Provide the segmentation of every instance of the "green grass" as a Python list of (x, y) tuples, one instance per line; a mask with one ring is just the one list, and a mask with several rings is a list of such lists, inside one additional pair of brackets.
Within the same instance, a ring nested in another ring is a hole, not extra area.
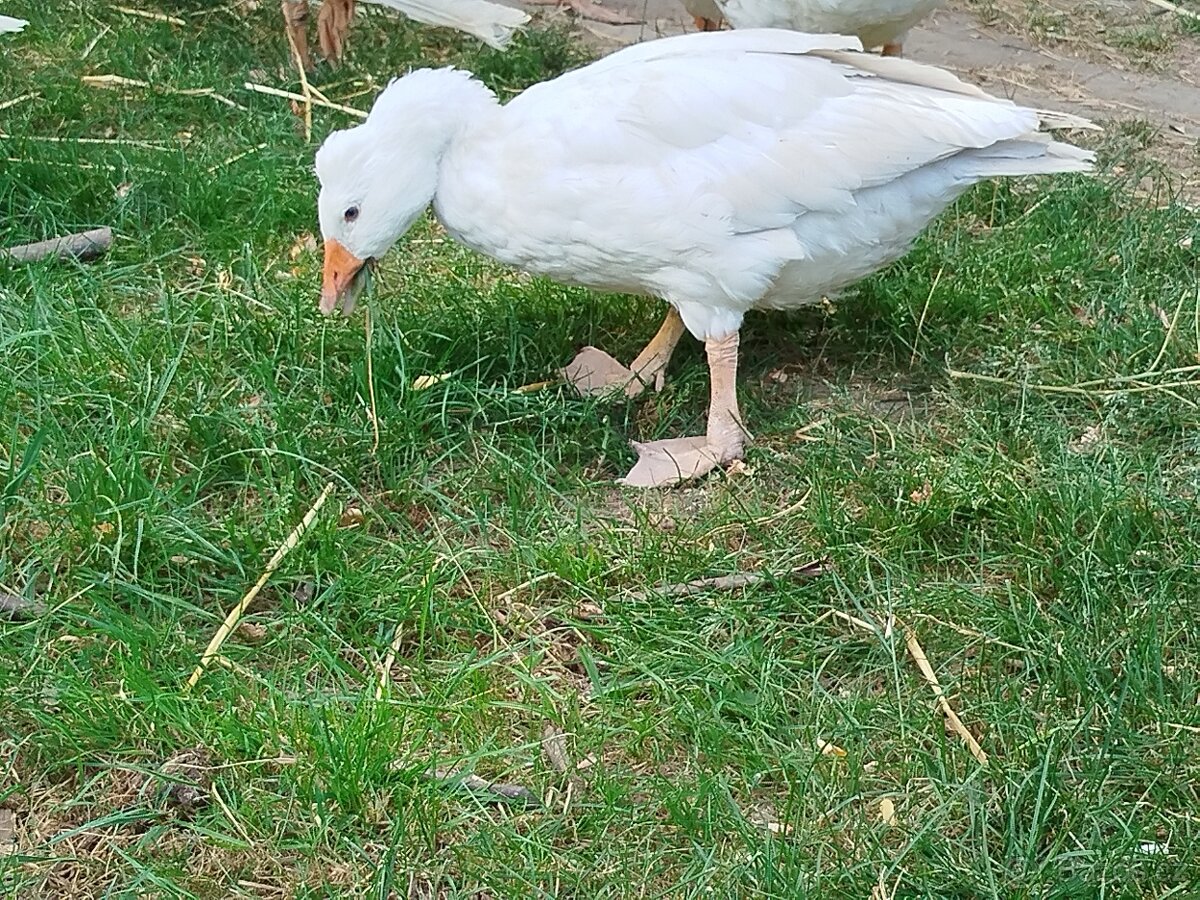
[[(627, 439), (679, 435), (703, 422), (707, 376), (695, 346), (681, 352), (662, 395), (618, 406), (584, 402), (558, 387), (518, 394), (592, 341), (627, 359), (653, 331), (659, 310), (641, 300), (590, 295), (502, 270), (421, 225), (387, 262), (375, 298), (373, 368), (382, 441), (373, 452), (363, 326), (318, 317), (319, 255), (292, 246), (316, 224), (312, 153), (285, 101), (244, 91), (246, 79), (294, 88), (276, 3), (243, 18), (222, 4), (142, 3), (187, 21), (184, 27), (127, 17), (104, 3), (8, 4), (33, 24), (0, 55), (0, 101), (35, 93), (0, 116), (0, 246), (109, 223), (119, 238), (101, 262), (0, 268), (0, 589), (42, 597), (47, 615), (0, 626), (0, 803), (15, 819), (17, 854), (0, 857), (5, 896), (870, 897), (1056, 897), (1184, 897), (1199, 883), (1197, 785), (1200, 678), (1197, 392), (1185, 375), (1121, 383), (1116, 394), (1037, 390), (1147, 370), (1168, 338), (1159, 317), (1179, 315), (1157, 369), (1200, 363), (1195, 219), (1115, 129), (1104, 149), (1104, 175), (980, 187), (938, 223), (909, 258), (821, 312), (751, 317), (743, 338), (742, 402), (755, 438), (744, 472), (671, 493), (633, 494), (611, 484), (633, 462)], [(359, 20), (348, 65), (317, 77), (331, 97), (362, 105), (393, 74), (426, 60), (459, 62), (509, 92), (579, 60), (563, 35), (534, 30), (506, 55), (373, 13)], [(211, 634), (328, 481), (336, 494), (249, 613), (266, 637), (235, 635), (193, 693), (181, 689)], [(892, 619), (914, 628), (957, 709), (992, 757), (984, 771), (945, 727)], [(164, 803), (159, 766), (190, 747), (206, 751), (216, 798), (186, 813)], [(497, 805), (427, 779), (433, 766), (524, 785), (547, 802), (543, 810)], [(740, 571), (765, 572), (769, 582), (738, 594), (640, 595), (648, 586)], [(246, 108), (164, 92), (84, 86), (79, 76), (109, 73), (178, 88), (211, 87)], [(572, 790), (540, 749), (547, 722), (567, 732), (571, 758), (592, 761)], [(802, 582), (784, 573), (823, 556), (832, 571)], [(846, 626), (831, 609), (881, 622), (877, 636)], [(313, 144), (345, 118), (318, 109)], [(46, 138), (104, 137), (142, 144), (49, 143)], [(417, 392), (414, 377), (447, 372), (453, 377)], [(895, 803), (896, 825), (879, 821), (882, 799)], [(951, 379), (949, 368), (1001, 380)], [(380, 699), (380, 668), (397, 651)]]

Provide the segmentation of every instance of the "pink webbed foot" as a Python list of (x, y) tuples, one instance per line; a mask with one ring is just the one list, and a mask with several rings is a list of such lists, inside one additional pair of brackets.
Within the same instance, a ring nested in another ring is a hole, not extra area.
[[(581, 394), (587, 396), (611, 396), (623, 393), (629, 399), (642, 393), (647, 385), (634, 372), (607, 353), (597, 348), (589, 346), (582, 349), (571, 362), (561, 370), (562, 376)], [(661, 390), (664, 382), (664, 373), (660, 370), (654, 374), (653, 382), (655, 390)]]
[(663, 388), (666, 369), (685, 328), (677, 310), (671, 307), (657, 333), (628, 368), (607, 353), (592, 346), (584, 347), (560, 374), (583, 395), (594, 396), (623, 394), (629, 398), (637, 397), (651, 384), (657, 392)]
[(662, 440), (646, 443), (633, 442), (633, 446), (638, 454), (638, 461), (628, 474), (618, 482), (630, 487), (647, 488), (673, 486), (701, 477), (719, 466), (742, 456), (741, 448), (723, 448), (712, 445), (706, 436)]

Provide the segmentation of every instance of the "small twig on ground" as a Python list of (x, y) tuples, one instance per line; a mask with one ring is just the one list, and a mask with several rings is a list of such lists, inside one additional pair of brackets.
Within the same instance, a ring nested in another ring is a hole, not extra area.
[(727, 531), (739, 529), (745, 530), (749, 527), (761, 528), (778, 520), (786, 517), (803, 508), (811, 495), (811, 490), (808, 490), (801, 499), (769, 514), (746, 522), (737, 520), (715, 527), (709, 532), (710, 536), (723, 533)]
[(95, 35), (85, 48), (80, 57), (81, 61), (87, 59), (103, 37), (112, 31), (111, 26), (105, 25), (100, 32)]
[(215, 781), (209, 785), (211, 795), (228, 820), (233, 825), (248, 847), (253, 847), (254, 843), (234, 813), (226, 803), (218, 791)]
[(813, 622), (814, 626), (828, 616), (832, 616), (855, 626), (863, 630), (882, 636), (884, 631), (875, 625), (862, 619), (836, 609), (831, 609), (817, 619)]
[(114, 74), (84, 75), (80, 80), (86, 85), (105, 88), (112, 87), (138, 87), (180, 96), (209, 97), (222, 104), (241, 111), (248, 111), (244, 107), (212, 88), (192, 88), (184, 89), (161, 85), (156, 85), (146, 81), (126, 77)]
[[(1110, 388), (1090, 388), (1077, 385), (1057, 385), (1020, 381), (958, 370), (949, 369), (947, 373), (951, 378), (977, 381), (1042, 393), (1074, 395), (1098, 399), (1145, 393), (1171, 393), (1174, 388), (1200, 387), (1200, 379), (1193, 379), (1151, 384), (1141, 383), (1147, 376), (1116, 376), (1109, 383), (1134, 383), (1132, 387)], [(1169, 374), (1168, 371), (1152, 373), (1151, 377)]]
[(1200, 13), (1195, 12), (1181, 7), (1167, 0), (1147, 0), (1145, 1), (1165, 11), (1173, 12), (1181, 16), (1190, 18), (1200, 22)]
[(305, 139), (306, 143), (311, 142), (312, 132), (312, 118), (313, 92), (308, 82), (302, 57), (296, 44), (292, 29), (288, 27), (286, 31), (293, 59), (297, 69), (302, 90), (304, 109), (304, 115)]
[(521, 394), (526, 394), (533, 393), (554, 385), (561, 383), (562, 379), (555, 379), (553, 380), (544, 380), (520, 386), (514, 389), (514, 393)]
[[(382, 665), (379, 670), (379, 681), (376, 687), (375, 699), (380, 700), (390, 681), (390, 676), (404, 636), (403, 623), (397, 623), (394, 630), (392, 639)], [(429, 586), (437, 571), (435, 563), (425, 575), (420, 590), (420, 595), (426, 595), (429, 590)]]
[(963, 739), (974, 758), (982, 765), (988, 765), (988, 757), (986, 753), (950, 705), (931, 665), (913, 630), (907, 627), (901, 626), (904, 633), (906, 646), (921, 673), (932, 689), (939, 705), (950, 727)]
[[(115, 172), (119, 171), (116, 166), (105, 164), (94, 164), (82, 161), (73, 161), (40, 159), (36, 161), (37, 165), (46, 166), (46, 165), (90, 171), (98, 171)], [(28, 164), (35, 161), (26, 158), (8, 156), (3, 159), (7, 162), (22, 164)], [(153, 169), (144, 169), (140, 171), (149, 171), (155, 174), (167, 175), (168, 173)]]
[[(652, 596), (668, 598), (691, 595), (709, 590), (731, 591), (772, 580), (772, 576), (762, 573), (740, 573), (738, 574), (698, 579), (684, 583), (660, 585), (649, 591), (636, 592), (628, 596), (629, 601), (642, 601)], [(828, 572), (828, 560), (816, 560), (783, 574), (779, 579), (798, 578), (815, 578)]]
[(802, 509), (807, 503), (812, 493), (811, 488), (798, 500), (788, 506), (756, 519), (752, 520), (750, 524), (760, 528), (776, 521)]
[(316, 99), (327, 104), (332, 103), (326, 95), (318, 88), (310, 83), (309, 86), (309, 90)]
[(922, 613), (916, 613), (917, 618), (948, 628), (964, 636), (979, 640), (985, 643), (1002, 647), (1022, 653), (1034, 655), (1043, 655), (1041, 652), (1030, 648), (1010, 643), (1000, 639), (992, 637), (982, 632), (940, 619), (934, 616)]
[(228, 166), (246, 157), (265, 149), (269, 144), (264, 142), (227, 158), (220, 163), (211, 166), (206, 169), (207, 174), (213, 174), (219, 170)]
[[(923, 676), (934, 692), (939, 706), (948, 724), (964, 741), (972, 755), (980, 764), (985, 766), (989, 763), (987, 754), (950, 705), (927, 657), (913, 630), (897, 622), (905, 637), (906, 648)], [(872, 623), (838, 610), (830, 610), (829, 614), (878, 636), (882, 636), (885, 630)]]
[(1050, 199), (1051, 195), (1047, 194), (1040, 198), (1017, 217), (999, 226), (1000, 230), (1010, 231), (1014, 229), (1023, 222), (1030, 217)]
[[(306, 102), (306, 98), (300, 94), (252, 82), (245, 82), (244, 87), (248, 90), (268, 95), (301, 102)], [(368, 115), (364, 111), (311, 96), (309, 100), (315, 105), (342, 112), (364, 120)]]
[(1089, 396), (1095, 392), (1074, 386), (1054, 385), (1029, 382), (1020, 382), (999, 377), (953, 369), (948, 369), (947, 374), (954, 379), (961, 379), (972, 380), (1009, 387), (1018, 387), (1038, 392), (1051, 393), (1058, 393)]
[(7, 109), (34, 98), (38, 95), (35, 93), (27, 93), (4, 101), (0, 101), (0, 110)]
[(501, 800), (521, 802), (528, 806), (541, 807), (541, 802), (535, 794), (524, 786), (499, 782), (490, 782), (479, 776), (454, 770), (437, 769), (432, 773), (427, 773), (423, 776), (428, 780), (441, 782), (446, 787), (462, 787), (476, 796), (483, 795), (481, 799)]
[(393, 632), (393, 636), (383, 662), (379, 670), (379, 680), (376, 686), (375, 699), (380, 701), (390, 681), (390, 674), (404, 636), (403, 623), (397, 623)]
[(546, 580), (559, 577), (556, 572), (545, 572), (511, 588), (503, 592), (492, 599), (492, 603), (498, 603), (507, 600), (517, 593), (525, 589), (540, 583)]
[(275, 688), (260, 675), (252, 671), (223, 655), (219, 654), (213, 658), (213, 663), (222, 667), (236, 674), (249, 682), (255, 682), (270, 690)]
[[(1157, 372), (1158, 367), (1165, 355), (1169, 345), (1174, 335), (1183, 306), (1189, 296), (1188, 292), (1184, 293), (1176, 307), (1173, 315), (1170, 319), (1165, 332), (1163, 341), (1153, 363), (1143, 375), (1148, 376), (1152, 373)], [(1197, 296), (1200, 302), (1200, 292)]]
[(108, 249), (114, 236), (110, 227), (103, 227), (83, 232), (51, 239), (39, 242), (0, 249), (0, 259), (7, 259), (19, 263), (27, 263), (49, 258), (89, 260), (99, 257)]
[(542, 738), (542, 747), (546, 757), (551, 766), (555, 771), (568, 776), (568, 797), (564, 805), (564, 814), (569, 807), (570, 801), (573, 796), (582, 792), (585, 784), (572, 764), (566, 748), (566, 735), (551, 723), (547, 723), (544, 728)]
[[(1058, 385), (1020, 381), (947, 368), (950, 378), (972, 380), (1043, 393), (1075, 395), (1099, 399), (1142, 393), (1161, 392), (1182, 399), (1173, 389), (1177, 388), (1200, 387), (1200, 379), (1190, 379), (1153, 382), (1149, 380), (1185, 375), (1192, 375), (1200, 371), (1200, 364), (1158, 369), (1176, 332), (1183, 306), (1193, 293), (1189, 291), (1183, 294), (1170, 319), (1163, 314), (1165, 333), (1158, 352), (1149, 368), (1135, 374), (1111, 376), (1084, 381), (1069, 385)], [(1200, 322), (1200, 288), (1195, 292), (1197, 321)]]
[(120, 6), (114, 6), (111, 8), (120, 13), (131, 16), (169, 23), (178, 26), (185, 26), (187, 22), (176, 17), (160, 13)]
[(329, 482), (300, 522), (293, 530), (269, 561), (259, 579), (235, 606), (229, 612), (224, 621), (207, 646), (196, 668), (186, 683), (185, 690), (190, 690), (198, 681), (211, 661), (218, 653), (226, 639), (236, 626), (240, 618), (284, 559), (298, 544), (310, 527), (322, 507), (334, 489), (334, 482)]
[[(21, 135), (20, 140), (48, 143), (106, 145), (131, 147), (169, 153), (174, 152), (174, 148), (163, 143), (134, 140), (102, 138), (78, 137), (66, 137), (35, 135)], [(0, 132), (0, 139), (14, 139), (14, 135), (8, 133)]]

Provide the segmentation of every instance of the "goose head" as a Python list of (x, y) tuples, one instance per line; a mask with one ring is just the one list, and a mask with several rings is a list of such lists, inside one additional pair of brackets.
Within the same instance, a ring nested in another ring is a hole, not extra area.
[(406, 140), (407, 146), (389, 146), (388, 135), (369, 123), (330, 135), (317, 154), (316, 169), (321, 185), (318, 201), (318, 216), (324, 243), (324, 262), (320, 309), (325, 316), (338, 312), (349, 316), (376, 259), (382, 258), (423, 212), (435, 192), (437, 176), (437, 158), (430, 149)]
[(324, 266), (320, 305), (322, 314), (351, 313), (373, 262), (384, 256), (421, 215), (436, 193), (442, 159), (456, 133), (495, 97), (466, 72), (449, 68), (415, 71), (390, 83), (377, 99), (366, 121), (355, 127), (331, 133), (316, 154), (316, 173), (319, 181), (318, 216), (324, 242)]

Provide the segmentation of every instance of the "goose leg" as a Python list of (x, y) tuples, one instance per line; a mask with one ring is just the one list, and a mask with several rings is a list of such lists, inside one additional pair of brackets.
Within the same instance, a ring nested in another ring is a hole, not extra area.
[(890, 56), (899, 57), (903, 55), (903, 43), (898, 41), (894, 42), (885, 43), (882, 48), (881, 55), (886, 57)]
[(526, 5), (549, 6), (565, 5), (582, 18), (588, 19), (614, 25), (620, 25), (643, 24), (643, 20), (606, 9), (599, 6), (590, 0), (525, 0)]
[(697, 30), (703, 32), (716, 31), (720, 30), (721, 24), (721, 20), (715, 20), (700, 16), (694, 16), (694, 22)]
[(653, 487), (674, 485), (703, 475), (720, 465), (742, 457), (748, 436), (742, 426), (737, 397), (736, 379), (739, 337), (736, 331), (725, 338), (707, 340), (706, 349), (710, 371), (710, 403), (706, 434), (702, 436), (633, 444), (639, 458), (634, 468), (620, 483), (636, 487)]
[(309, 53), (306, 29), (309, 12), (308, 5), (308, 0), (282, 0), (281, 5), (287, 31), (295, 47), (301, 63), (306, 71), (311, 71), (314, 67)]
[(607, 353), (594, 347), (586, 347), (562, 370), (562, 374), (581, 394), (593, 396), (623, 391), (626, 397), (635, 398), (652, 382), (656, 391), (662, 388), (665, 370), (685, 328), (676, 308), (671, 305), (662, 326), (628, 369)]
[(355, 0), (323, 0), (318, 16), (318, 32), (320, 44), (325, 58), (332, 63), (338, 62), (344, 53), (355, 10)]

